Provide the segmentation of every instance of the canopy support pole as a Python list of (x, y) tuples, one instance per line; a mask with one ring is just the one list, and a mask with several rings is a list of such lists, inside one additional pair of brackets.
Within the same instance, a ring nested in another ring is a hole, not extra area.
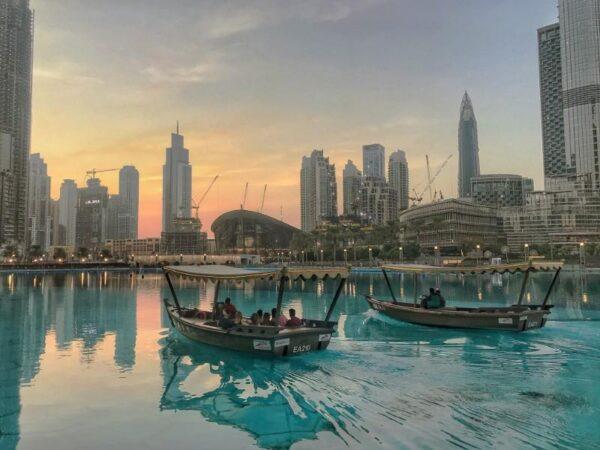
[(397, 300), (394, 293), (387, 273), (385, 270), (386, 269), (382, 269), (383, 274), (388, 288), (393, 300), (393, 303), (397, 303)]
[(543, 301), (542, 306), (546, 306), (550, 296), (555, 284), (558, 279), (561, 270), (560, 266), (555, 273), (547, 292), (545, 296)]
[(216, 315), (217, 309), (217, 308), (219, 293), (220, 288), (221, 280), (217, 280), (215, 286), (214, 298), (213, 303), (213, 313), (215, 313)]
[(413, 279), (414, 297), (414, 307), (418, 306), (417, 305), (417, 300), (418, 292), (417, 294), (418, 282), (418, 274), (415, 272), (413, 275)]
[(346, 281), (347, 280), (343, 277), (340, 281), (340, 282), (333, 298), (332, 303), (329, 308), (325, 318), (325, 322), (328, 322), (333, 312)]
[(176, 293), (169, 275), (165, 270), (165, 276), (168, 283), (169, 288), (172, 294), (178, 313), (179, 312), (181, 311), (181, 307), (177, 297)]
[(287, 278), (286, 276), (282, 276), (279, 281), (278, 291), (278, 295), (276, 309), (277, 321), (281, 315), (281, 309), (284, 291), (285, 285), (286, 280), (287, 282)]
[(518, 305), (521, 305), (525, 292), (527, 285), (527, 284), (529, 277), (530, 269), (527, 269), (525, 272), (523, 281), (520, 292), (518, 301)]

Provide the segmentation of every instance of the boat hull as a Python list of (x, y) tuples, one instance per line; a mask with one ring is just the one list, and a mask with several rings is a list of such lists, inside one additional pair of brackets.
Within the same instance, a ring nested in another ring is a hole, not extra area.
[(531, 308), (527, 306), (515, 305), (511, 307), (485, 308), (454, 308), (424, 309), (412, 304), (384, 302), (368, 296), (366, 300), (371, 308), (391, 318), (410, 323), (428, 326), (451, 328), (486, 329), (514, 331), (518, 332), (541, 328), (545, 325), (550, 312), (550, 306)]
[(234, 327), (227, 330), (218, 326), (210, 325), (210, 321), (201, 321), (180, 317), (175, 308), (169, 307), (167, 309), (173, 325), (181, 334), (191, 340), (205, 344), (234, 350), (279, 356), (292, 356), (314, 351), (325, 350), (328, 346), (332, 335), (335, 330), (333, 326), (326, 327), (320, 326), (284, 329), (280, 330), (276, 327), (264, 327), (247, 325)]

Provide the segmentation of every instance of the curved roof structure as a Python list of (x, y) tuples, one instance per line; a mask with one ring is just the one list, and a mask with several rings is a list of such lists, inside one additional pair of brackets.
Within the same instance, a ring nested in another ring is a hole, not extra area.
[(296, 234), (303, 233), (300, 229), (267, 215), (254, 211), (240, 209), (227, 212), (218, 217), (213, 223), (211, 229), (215, 235), (216, 245), (219, 250), (236, 250), (253, 249), (257, 251), (268, 249), (288, 249), (292, 238)]

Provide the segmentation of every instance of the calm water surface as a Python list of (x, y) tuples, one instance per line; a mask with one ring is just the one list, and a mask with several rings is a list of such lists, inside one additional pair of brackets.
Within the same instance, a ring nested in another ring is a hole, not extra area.
[[(368, 310), (360, 294), (370, 293), (387, 298), (385, 286), (380, 275), (353, 275), (336, 311), (340, 329), (327, 351), (277, 361), (193, 344), (170, 330), (160, 300), (169, 294), (159, 274), (131, 278), (125, 274), (91, 274), (0, 277), (0, 449), (143, 449), (348, 448), (600, 448), (600, 275), (564, 274), (552, 301), (556, 306), (546, 328), (521, 334), (434, 329), (394, 322)], [(429, 278), (422, 280), (420, 290), (440, 282), (449, 304), (510, 304), (519, 291), (520, 276), (497, 276)], [(309, 282), (296, 284), (286, 298), (286, 307), (294, 306), (305, 317), (323, 317), (336, 284)], [(245, 313), (271, 308), (277, 299), (274, 285), (260, 282), (255, 286), (231, 285), (223, 289)], [(179, 284), (183, 303), (208, 305), (213, 286)], [(551, 277), (546, 274), (533, 275), (525, 301), (540, 299)], [(412, 279), (396, 277), (393, 282), (400, 295), (412, 300)]]

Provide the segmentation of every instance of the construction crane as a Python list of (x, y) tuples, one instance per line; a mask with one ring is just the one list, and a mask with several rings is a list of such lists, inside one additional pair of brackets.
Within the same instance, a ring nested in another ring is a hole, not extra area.
[(200, 205), (204, 200), (208, 194), (219, 177), (221, 175), (216, 175), (209, 184), (209, 185), (206, 190), (201, 197), (197, 202), (192, 199), (192, 208), (195, 212), (195, 218), (199, 220), (199, 209)]
[(97, 170), (96, 168), (86, 171), (86, 180), (88, 179), (92, 179), (96, 178), (96, 174), (98, 173), (111, 172), (120, 170), (119, 168), (105, 169)]
[(245, 207), (247, 197), (248, 189), (248, 182), (246, 182), (244, 192), (243, 200), (239, 208), (243, 210)]
[(260, 205), (258, 211), (260, 213), (264, 212), (263, 211), (265, 199), (267, 188), (267, 184), (265, 184), (264, 188)]
[[(416, 204), (421, 203), (424, 194), (429, 191), (431, 201), (434, 201), (434, 198), (432, 190), (432, 186), (435, 181), (449, 161), (452, 158), (453, 154), (450, 154), (443, 162), (432, 177), (430, 174), (429, 163), (428, 155), (426, 155), (427, 168), (428, 174), (428, 182), (424, 190), (418, 195), (413, 189), (414, 196), (409, 198)], [(440, 199), (443, 198), (440, 191)]]

